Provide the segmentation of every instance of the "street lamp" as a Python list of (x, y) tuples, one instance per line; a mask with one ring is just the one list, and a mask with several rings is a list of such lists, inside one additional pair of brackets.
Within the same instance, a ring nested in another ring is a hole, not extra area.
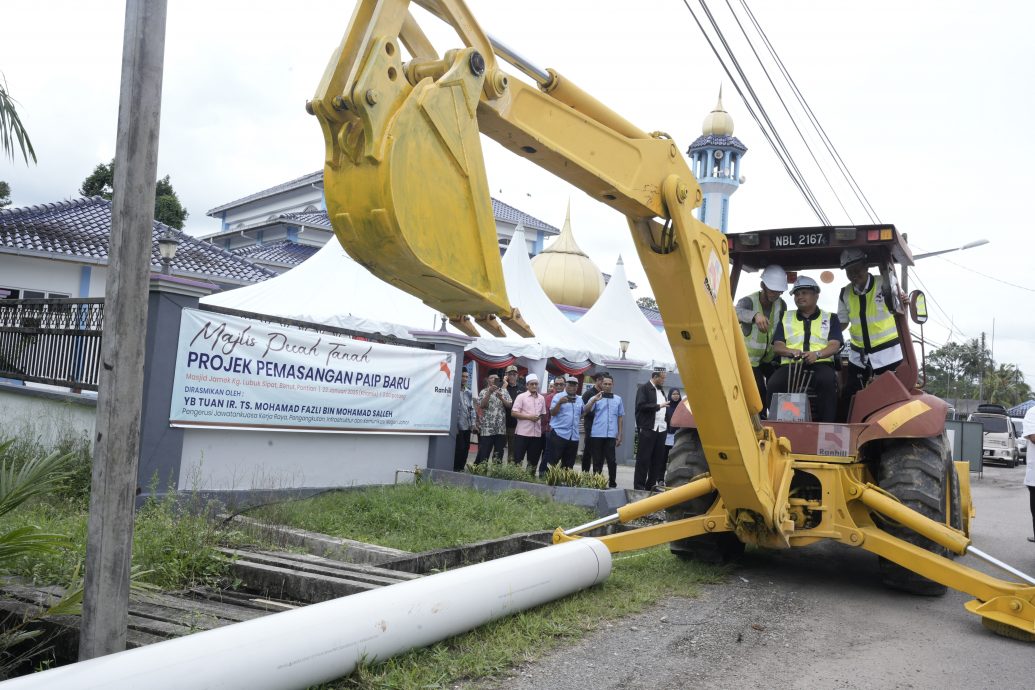
[(626, 340), (619, 340), (620, 350), (620, 359), (625, 360), (627, 351), (630, 343), (630, 341)]
[[(914, 261), (924, 258), (968, 249), (988, 244), (989, 240), (983, 238), (972, 241), (962, 246), (958, 247), (917, 254), (912, 257)], [(901, 272), (901, 288), (903, 292), (908, 293), (908, 277), (907, 266), (903, 264)]]
[(178, 246), (182, 241), (176, 238), (171, 229), (167, 229), (158, 239), (159, 250), (162, 266), (162, 274), (166, 275), (170, 275), (170, 266), (175, 257)]

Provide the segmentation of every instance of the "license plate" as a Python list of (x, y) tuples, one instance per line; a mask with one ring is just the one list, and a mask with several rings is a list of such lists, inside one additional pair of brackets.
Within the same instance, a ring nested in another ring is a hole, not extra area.
[(771, 248), (777, 249), (790, 248), (813, 247), (828, 246), (830, 242), (828, 233), (824, 231), (819, 232), (798, 232), (778, 233), (771, 236)]

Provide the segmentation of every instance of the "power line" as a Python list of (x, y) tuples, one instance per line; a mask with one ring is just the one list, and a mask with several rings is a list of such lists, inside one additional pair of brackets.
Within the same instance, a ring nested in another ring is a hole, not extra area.
[(739, 61), (714, 17), (705, 0), (698, 0), (714, 31), (721, 42), (761, 115), (770, 129), (788, 163), (793, 170), (821, 216), (821, 221), (827, 225), (831, 224), (828, 217), (787, 147), (752, 85), (750, 80), (742, 69)]
[[(769, 72), (740, 19), (734, 10), (730, 0), (725, 0), (728, 9), (736, 22), (756, 59), (789, 119), (794, 127), (831, 192), (834, 196), (850, 223), (854, 224), (854, 220), (841, 199), (808, 141), (804, 135), (795, 118), (773, 80)], [(773, 54), (772, 48), (769, 54)]]
[(922, 280), (914, 267), (910, 270), (910, 274), (918, 283), (923, 289), (925, 295), (939, 311), (952, 325), (947, 325), (943, 322), (937, 322), (943, 327), (949, 330), (950, 334), (956, 333), (965, 338), (971, 338), (967, 334), (955, 327), (953, 320), (934, 298), (930, 291)]
[(744, 103), (749, 113), (790, 178), (818, 219), (823, 223), (823, 214), (805, 188), (802, 181), (795, 177), (788, 163), (781, 154), (770, 134), (761, 122), (734, 76), (698, 17), (689, 4), (688, 0), (682, 1), (690, 13), (706, 41), (718, 60), (721, 66)]
[(745, 0), (740, 1), (756, 30), (762, 38), (770, 53), (813, 126), (819, 134), (822, 142), (842, 173), (863, 209), (873, 223), (880, 223), (878, 215), (845, 163), (817, 118), (770, 41)]
[(972, 268), (943, 257), (937, 257), (953, 265), (985, 278), (1011, 287), (1030, 292), (1035, 292), (1035, 288), (1020, 285), (989, 275)]

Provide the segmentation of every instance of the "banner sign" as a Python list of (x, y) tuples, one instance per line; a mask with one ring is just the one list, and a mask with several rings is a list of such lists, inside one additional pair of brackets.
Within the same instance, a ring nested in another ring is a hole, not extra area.
[(171, 426), (192, 427), (333, 432), (375, 432), (397, 434), (444, 434), (449, 432), (455, 354), (431, 350), (380, 344), (188, 308), (182, 312), (170, 416)]

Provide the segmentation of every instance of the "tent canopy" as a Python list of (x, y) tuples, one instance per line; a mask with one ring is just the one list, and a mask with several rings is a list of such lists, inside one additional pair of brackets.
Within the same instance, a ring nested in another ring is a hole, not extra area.
[(647, 319), (637, 305), (629, 287), (623, 261), (620, 256), (611, 279), (596, 302), (576, 323), (580, 330), (609, 343), (611, 352), (617, 352), (620, 340), (629, 341), (627, 358), (645, 361), (654, 366), (663, 366), (669, 369), (674, 368), (674, 357), (670, 346), (665, 338)]
[[(417, 298), (379, 279), (348, 256), (339, 242), (333, 239), (302, 264), (267, 281), (207, 296), (202, 303), (408, 339), (412, 330), (436, 330), (440, 325), (440, 314)], [(503, 258), (503, 271), (510, 299), (536, 334), (535, 338), (523, 338), (508, 330), (508, 338), (497, 338), (485, 333), (466, 347), (492, 358), (514, 356), (533, 361), (557, 358), (571, 363), (598, 362), (611, 355), (617, 348), (576, 327), (550, 302), (535, 277), (525, 248), (524, 229), (519, 225)]]

